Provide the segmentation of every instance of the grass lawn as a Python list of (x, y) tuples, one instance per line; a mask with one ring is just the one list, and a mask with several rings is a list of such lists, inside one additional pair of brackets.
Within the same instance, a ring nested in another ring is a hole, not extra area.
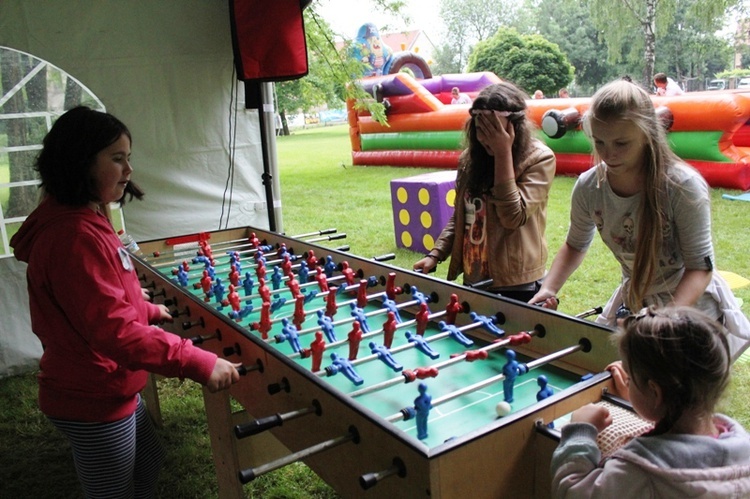
[[(407, 269), (421, 256), (405, 249), (396, 249), (390, 197), (390, 180), (433, 171), (425, 168), (352, 167), (347, 125), (295, 131), (292, 136), (278, 137), (283, 229), (289, 236), (333, 227), (348, 235), (346, 239), (323, 244), (332, 247), (349, 245), (353, 254), (369, 257), (395, 253), (397, 258), (387, 263)], [(0, 448), (7, 450), (0, 455), (0, 497), (71, 498), (80, 496), (68, 445), (36, 409), (36, 385), (33, 373), (0, 380), (0, 398), (5, 402), (0, 410)], [(165, 428), (161, 431), (167, 448), (167, 465), (160, 478), (158, 498), (216, 498), (217, 490), (200, 391), (195, 383), (162, 379), (160, 389)], [(750, 262), (746, 256), (750, 243), (750, 232), (746, 230), (750, 203), (723, 200), (720, 194), (737, 192), (723, 189), (713, 189), (714, 239), (718, 268), (750, 278)], [(619, 279), (619, 266), (597, 238), (585, 261), (561, 292), (561, 311), (573, 314), (605, 303)], [(337, 495), (302, 464), (294, 464), (261, 477), (245, 487), (247, 497), (278, 498), (331, 498)], [(550, 261), (564, 240), (568, 224), (569, 200), (574, 178), (555, 178), (550, 199), (547, 236), (550, 248)], [(742, 360), (735, 365), (733, 380), (721, 410), (750, 428), (750, 408), (744, 393), (750, 382), (750, 363)], [(750, 286), (736, 290), (746, 314), (750, 311)], [(446, 267), (443, 263), (436, 275), (444, 278)]]

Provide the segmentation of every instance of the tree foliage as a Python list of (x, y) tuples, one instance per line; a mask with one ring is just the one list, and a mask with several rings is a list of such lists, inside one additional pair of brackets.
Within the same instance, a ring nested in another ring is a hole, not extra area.
[(434, 57), (436, 74), (447, 73), (461, 73), (466, 65), (473, 45), (492, 36), (500, 26), (512, 26), (517, 20), (520, 11), (515, 0), (440, 0), (440, 14), (445, 26), (444, 41), (437, 49)]
[(567, 86), (572, 81), (574, 69), (558, 46), (539, 35), (520, 35), (516, 29), (502, 28), (492, 37), (477, 44), (469, 59), (468, 71), (490, 71), (502, 78), (513, 82), (528, 93), (532, 93), (539, 88), (547, 95), (556, 94), (559, 88)]
[(538, 5), (532, 18), (539, 33), (547, 39), (557, 43), (575, 69), (575, 85), (581, 93), (592, 93), (594, 88), (629, 71), (612, 63), (607, 60), (607, 45), (599, 38), (599, 32), (591, 22), (588, 7), (585, 2), (561, 2), (557, 0), (542, 0)]
[[(672, 28), (679, 5), (688, 4), (688, 10), (694, 23), (693, 27), (702, 32), (709, 32), (724, 15), (729, 8), (737, 4), (741, 0), (623, 0), (619, 1), (603, 0), (588, 0), (593, 23), (601, 32), (601, 36), (607, 42), (609, 59), (614, 62), (622, 60), (624, 54), (632, 60), (640, 58), (643, 62), (643, 83), (650, 87), (654, 71), (657, 52), (657, 44)], [(640, 34), (631, 41), (630, 36), (634, 33)]]
[[(356, 84), (356, 79), (365, 71), (362, 63), (348, 56), (350, 41), (346, 41), (337, 47), (334, 34), (329, 25), (316, 11), (317, 4), (313, 2), (304, 12), (304, 17), (308, 55), (308, 75), (303, 78), (276, 83), (277, 108), (282, 118), (285, 134), (288, 130), (286, 119), (287, 115), (299, 112), (307, 112), (326, 105), (330, 108), (341, 108), (347, 99), (352, 99), (357, 102), (357, 106), (366, 108), (375, 119), (381, 122), (385, 121), (385, 110), (382, 104), (374, 101), (363, 89)], [(397, 12), (404, 3), (399, 1), (371, 0), (382, 8), (391, 11)]]

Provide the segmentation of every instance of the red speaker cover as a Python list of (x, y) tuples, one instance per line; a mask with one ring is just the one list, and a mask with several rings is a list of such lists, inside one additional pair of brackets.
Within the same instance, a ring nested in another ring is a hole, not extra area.
[(235, 66), (240, 80), (280, 81), (299, 78), (308, 74), (308, 61), (303, 16), (304, 1), (296, 0), (229, 0)]

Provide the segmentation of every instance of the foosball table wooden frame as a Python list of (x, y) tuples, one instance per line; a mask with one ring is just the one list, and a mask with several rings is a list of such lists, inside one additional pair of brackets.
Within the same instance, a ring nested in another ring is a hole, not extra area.
[[(160, 254), (159, 258), (136, 258), (136, 269), (143, 286), (153, 291), (155, 302), (167, 304), (179, 316), (167, 328), (184, 337), (200, 338), (200, 346), (247, 368), (241, 381), (228, 390), (213, 395), (204, 389), (205, 408), (221, 498), (244, 498), (243, 484), (254, 477), (295, 461), (302, 461), (344, 497), (455, 498), (470, 493), (473, 499), (507, 497), (550, 497), (549, 463), (556, 442), (535, 429), (559, 418), (587, 403), (600, 401), (603, 393), (612, 388), (612, 379), (604, 367), (618, 357), (610, 339), (611, 330), (584, 320), (401, 269), (303, 240), (248, 227), (207, 233), (211, 244), (249, 239), (252, 233), (266, 245), (285, 245), (292, 254), (301, 255), (311, 250), (318, 256), (332, 255), (336, 261), (345, 261), (363, 277), (375, 276), (382, 286), (389, 274), (395, 273), (400, 285), (407, 284), (438, 298), (431, 308), (444, 307), (453, 292), (458, 295), (467, 313), (459, 314), (456, 324), (468, 322), (468, 310), (499, 317), (506, 332), (529, 331), (543, 332), (543, 337), (514, 349), (534, 359), (568, 348), (571, 343), (586, 343), (586, 348), (562, 357), (552, 365), (588, 379), (537, 403), (432, 448), (399, 429), (276, 350), (254, 333), (181, 288), (152, 265), (174, 253), (176, 266), (184, 257), (174, 251), (198, 241), (198, 234), (140, 243), (144, 255)], [(277, 424), (269, 430), (240, 440), (235, 433), (236, 425), (275, 418)], [(145, 395), (149, 408), (158, 412), (158, 398), (153, 392)], [(470, 331), (477, 338), (486, 333), (479, 329)]]

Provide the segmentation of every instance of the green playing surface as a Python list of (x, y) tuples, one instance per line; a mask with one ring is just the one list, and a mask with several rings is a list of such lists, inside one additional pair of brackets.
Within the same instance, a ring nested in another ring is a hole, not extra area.
[[(405, 420), (400, 414), (401, 409), (414, 406), (414, 399), (419, 395), (418, 386), (423, 381), (433, 402), (428, 419), (428, 437), (422, 441), (429, 446), (436, 446), (450, 438), (460, 436), (494, 422), (497, 418), (496, 405), (505, 399), (502, 379), (454, 398), (450, 394), (502, 374), (505, 347), (491, 351), (487, 359), (472, 362), (462, 361), (442, 366), (454, 354), (460, 354), (488, 345), (472, 337), (470, 330), (462, 333), (476, 343), (466, 347), (446, 335), (437, 325), (444, 317), (435, 317), (429, 324), (424, 336), (432, 350), (440, 355), (434, 360), (407, 341), (406, 332), (415, 333), (414, 315), (402, 307), (400, 311), (402, 322), (408, 324), (396, 330), (391, 348), (393, 359), (405, 369), (440, 366), (437, 377), (405, 383), (401, 372), (391, 368), (372, 353), (370, 344), (383, 345), (383, 326), (387, 310), (382, 307), (382, 286), (367, 289), (369, 295), (376, 295), (364, 309), (369, 335), (365, 331), (352, 367), (363, 382), (358, 386), (342, 372), (327, 374), (325, 368), (332, 365), (331, 353), (335, 352), (342, 358), (349, 358), (348, 334), (352, 329), (351, 303), (356, 303), (356, 290), (337, 295), (338, 310), (333, 319), (336, 342), (327, 341), (320, 371), (316, 374), (325, 382), (376, 414), (388, 420), (410, 435), (417, 436), (416, 419)], [(536, 402), (537, 376), (544, 374), (555, 393), (573, 385), (579, 377), (548, 365), (542, 365), (516, 379), (511, 414)], [(278, 290), (273, 290), (272, 301), (285, 297), (286, 303), (272, 313), (273, 326), (269, 334), (268, 345), (292, 359), (304, 369), (311, 370), (312, 358), (302, 358), (289, 341), (276, 341), (282, 330), (281, 318), (288, 318), (291, 323), (295, 305), (288, 288), (283, 282)], [(299, 331), (298, 342), (301, 349), (309, 348), (318, 328), (316, 311), (326, 309), (325, 296), (315, 296), (305, 306), (306, 317)], [(242, 307), (252, 303), (253, 311), (236, 323), (251, 334), (260, 337), (249, 325), (259, 320), (261, 299), (255, 294), (247, 301), (241, 288), (238, 293), (243, 297)], [(193, 288), (200, 273), (193, 270), (190, 283), (185, 289), (200, 299), (204, 297), (203, 290)], [(303, 294), (314, 294), (320, 290), (314, 280), (301, 288)], [(228, 315), (232, 307), (219, 305), (213, 297), (207, 304)], [(398, 303), (412, 301), (413, 297), (405, 294), (395, 298)], [(387, 387), (372, 389), (373, 385), (386, 383)], [(433, 306), (432, 314), (443, 311)], [(523, 362), (531, 360), (519, 356), (517, 360)], [(226, 267), (216, 271), (226, 275)], [(228, 288), (229, 278), (221, 278)], [(342, 283), (332, 278), (331, 285)], [(417, 306), (409, 306), (408, 310), (415, 311)], [(534, 337), (531, 341), (545, 341)], [(517, 331), (508, 331), (509, 336)], [(257, 283), (253, 291), (257, 294)]]

